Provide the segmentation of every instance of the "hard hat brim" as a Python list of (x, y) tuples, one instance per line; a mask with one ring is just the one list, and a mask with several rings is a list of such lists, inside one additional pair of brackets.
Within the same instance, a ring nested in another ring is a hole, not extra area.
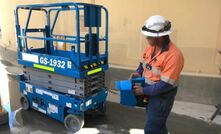
[(172, 30), (162, 32), (158, 33), (155, 33), (144, 31), (142, 29), (141, 33), (146, 36), (151, 37), (160, 37), (168, 35), (172, 33)]

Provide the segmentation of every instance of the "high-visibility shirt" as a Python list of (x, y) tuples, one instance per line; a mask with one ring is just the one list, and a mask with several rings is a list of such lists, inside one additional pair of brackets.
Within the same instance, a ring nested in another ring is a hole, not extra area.
[(180, 74), (183, 68), (184, 64), (184, 58), (182, 53), (170, 40), (170, 43), (162, 48), (156, 55), (152, 57), (155, 47), (150, 45), (147, 46), (143, 55), (143, 60), (142, 64), (143, 66), (142, 71), (143, 75), (146, 79), (146, 83), (150, 85), (154, 84), (158, 82), (162, 81), (174, 86), (175, 88), (178, 84), (179, 78), (180, 78)]

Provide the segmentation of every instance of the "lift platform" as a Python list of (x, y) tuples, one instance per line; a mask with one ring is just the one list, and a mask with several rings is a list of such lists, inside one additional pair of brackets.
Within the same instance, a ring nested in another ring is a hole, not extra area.
[[(105, 86), (105, 72), (108, 68), (108, 11), (104, 6), (92, 4), (82, 3), (67, 2), (65, 3), (39, 4), (29, 5), (18, 5), (15, 10), (15, 17), (17, 45), (17, 49), (18, 63), (23, 65), (24, 73), (25, 74), (19, 75), (20, 91), (22, 95), (20, 101), (23, 108), (25, 110), (32, 108), (64, 123), (66, 128), (70, 131), (75, 132), (79, 130), (83, 126), (84, 118), (84, 113), (89, 110), (98, 110), (101, 112), (105, 112), (105, 103), (107, 96), (107, 89)], [(57, 34), (57, 31), (61, 30), (59, 17), (70, 11), (72, 13), (67, 17), (61, 21), (66, 22), (65, 28), (73, 32), (70, 34)], [(42, 27), (38, 27), (30, 24), (31, 20), (37, 22), (41, 19), (35, 16), (40, 14), (43, 16), (44, 23)], [(25, 14), (28, 18), (24, 21)], [(69, 27), (69, 24), (73, 24), (74, 25)], [(39, 42), (36, 44), (32, 43)]]

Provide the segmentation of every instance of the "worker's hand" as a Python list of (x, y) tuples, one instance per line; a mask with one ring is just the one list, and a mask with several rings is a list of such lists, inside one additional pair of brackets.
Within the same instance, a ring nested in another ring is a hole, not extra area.
[(134, 91), (136, 95), (143, 95), (143, 88), (140, 86), (136, 86), (136, 84), (133, 88), (133, 92)]
[(130, 78), (129, 76), (129, 80), (130, 80), (135, 77), (141, 77), (141, 75), (139, 73), (135, 72), (136, 73), (131, 73)]

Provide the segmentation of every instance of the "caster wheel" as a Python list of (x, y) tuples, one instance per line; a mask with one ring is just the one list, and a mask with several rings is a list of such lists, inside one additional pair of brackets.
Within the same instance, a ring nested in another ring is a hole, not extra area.
[(65, 118), (64, 120), (64, 124), (67, 130), (71, 132), (75, 132), (74, 133), (78, 131), (83, 127), (84, 123), (84, 117), (80, 116), (77, 116), (72, 114), (68, 114)]
[(23, 96), (20, 98), (20, 103), (22, 107), (22, 109), (27, 110), (28, 110), (30, 109), (30, 105), (28, 99), (25, 95), (21, 95)]

